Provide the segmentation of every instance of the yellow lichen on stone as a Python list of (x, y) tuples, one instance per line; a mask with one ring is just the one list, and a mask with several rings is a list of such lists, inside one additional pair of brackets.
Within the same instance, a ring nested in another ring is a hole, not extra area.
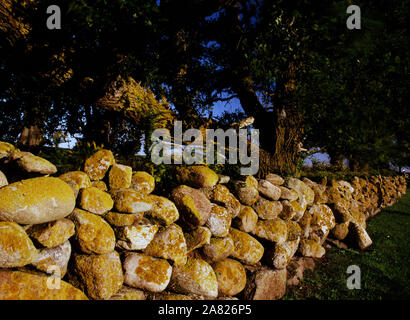
[(81, 171), (71, 171), (63, 174), (58, 177), (67, 183), (72, 182), (76, 185), (78, 189), (91, 187), (91, 183), (90, 179), (86, 173)]
[(60, 280), (60, 287), (55, 289), (47, 287), (49, 282), (53, 284), (49, 276), (37, 275), (18, 271), (4, 270), (0, 270), (0, 300), (88, 300), (85, 294), (68, 283), (64, 281)]
[(265, 239), (277, 243), (281, 242), (286, 241), (287, 237), (287, 226), (284, 220), (277, 218), (276, 219), (264, 220), (258, 220), (254, 233), (257, 237)]
[(241, 206), (241, 207), (240, 211), (238, 215), (232, 222), (235, 227), (244, 232), (250, 233), (254, 231), (258, 220), (258, 216), (256, 212), (250, 207), (248, 206)]
[(0, 188), (6, 185), (8, 185), (8, 181), (7, 178), (1, 170), (0, 173)]
[(202, 251), (208, 260), (212, 262), (218, 261), (222, 260), (226, 258), (231, 254), (234, 249), (234, 243), (230, 235), (227, 235), (229, 236), (223, 238), (215, 237), (211, 237), (210, 242), (209, 244), (203, 246)]
[(123, 249), (128, 250), (141, 250), (146, 248), (147, 246), (153, 239), (158, 230), (158, 226), (150, 224), (134, 224), (134, 225), (122, 227), (116, 229), (117, 242), (117, 246)]
[(198, 227), (198, 228), (188, 233), (184, 233), (185, 240), (186, 240), (187, 247), (187, 251), (190, 252), (201, 247), (210, 243), (210, 241), (212, 234), (210, 230), (208, 228), (204, 227)]
[(184, 184), (196, 188), (211, 188), (215, 186), (218, 182), (219, 178), (217, 174), (213, 170), (206, 166), (194, 165), (195, 166), (184, 167), (178, 168), (177, 180), (180, 184)]
[(44, 224), (34, 225), (27, 230), (28, 235), (33, 238), (42, 245), (49, 248), (57, 246), (63, 243), (71, 237), (75, 232), (75, 226), (73, 222), (67, 219), (61, 219), (55, 221)]
[(14, 150), (15, 152), (15, 148), (12, 144), (5, 142), (0, 141), (0, 159), (8, 157)]
[(108, 299), (119, 291), (123, 283), (123, 275), (121, 262), (119, 254), (115, 251), (106, 254), (96, 255), (85, 255), (73, 254), (73, 270), (80, 281), (78, 284), (82, 290), (84, 290), (90, 298), (97, 299)]
[(252, 176), (247, 176), (245, 180), (243, 181), (236, 181), (233, 185), (237, 196), (240, 202), (245, 205), (251, 206), (257, 201), (259, 196), (258, 187), (258, 183), (256, 179)]
[(28, 172), (34, 172), (47, 175), (49, 174), (53, 174), (57, 172), (57, 169), (54, 164), (43, 158), (34, 155), (28, 152), (21, 152), (21, 157), (17, 155), (14, 156), (17, 160), (18, 165), (23, 169)]
[(131, 214), (114, 212), (110, 211), (110, 212), (105, 213), (103, 217), (109, 224), (117, 227), (130, 226), (142, 220), (143, 216), (143, 213)]
[(283, 204), (279, 201), (274, 201), (268, 200), (262, 197), (259, 197), (257, 201), (252, 205), (252, 207), (261, 219), (273, 219), (277, 217), (281, 212), (283, 208), (282, 205)]
[(186, 264), (182, 266), (175, 266), (172, 275), (170, 286), (174, 291), (181, 293), (202, 295), (211, 298), (217, 297), (218, 293), (218, 282), (214, 271), (208, 263), (201, 259), (192, 258), (188, 257)]
[(57, 277), (63, 278), (66, 273), (69, 259), (71, 255), (71, 243), (67, 240), (61, 245), (50, 248), (46, 248), (39, 250), (39, 254), (36, 260), (31, 263), (36, 269), (49, 274), (53, 275)]
[(5, 268), (20, 267), (29, 264), (37, 258), (38, 253), (32, 242), (22, 227), (17, 224), (13, 222), (0, 222), (0, 268)]
[(152, 204), (150, 199), (143, 193), (133, 188), (125, 188), (127, 189), (122, 189), (112, 192), (116, 210), (120, 212), (129, 213), (136, 213), (145, 212), (152, 209)]
[(85, 161), (84, 168), (84, 172), (89, 176), (92, 181), (98, 180), (102, 180), (111, 165), (115, 164), (115, 160), (112, 151), (103, 149), (95, 153)]
[(122, 287), (116, 294), (109, 298), (109, 300), (146, 300), (146, 296), (143, 290), (136, 289), (125, 286), (122, 286)]
[(0, 220), (13, 221), (22, 224), (39, 224), (60, 219), (68, 215), (73, 211), (75, 204), (75, 197), (73, 192), (69, 185), (60, 179), (52, 177), (40, 177), (19, 181), (0, 188)]
[(220, 295), (233, 296), (241, 292), (245, 288), (246, 282), (246, 273), (245, 269), (241, 263), (232, 259), (228, 258), (213, 264), (212, 265), (218, 281), (218, 291)]
[(153, 294), (151, 298), (151, 300), (188, 300), (192, 300), (189, 296), (181, 294), (166, 292), (162, 292), (164, 293)]
[(224, 206), (228, 211), (230, 214), (232, 218), (234, 218), (238, 215), (241, 208), (241, 204), (229, 190), (226, 186), (219, 184), (215, 186), (215, 187), (211, 193), (211, 201)]
[(186, 242), (183, 231), (179, 226), (175, 224), (171, 224), (157, 233), (154, 238), (149, 244), (144, 251), (145, 254), (156, 257), (167, 259), (174, 261), (174, 265), (183, 265), (186, 263), (187, 255), (187, 247)]
[(123, 266), (125, 271), (124, 278), (125, 285), (126, 284), (133, 287), (155, 292), (161, 292), (166, 288), (171, 278), (172, 268), (166, 260), (153, 257), (137, 253), (128, 253), (125, 258)]
[(205, 225), (208, 227), (213, 236), (220, 237), (226, 237), (229, 233), (229, 229), (231, 225), (231, 216), (226, 208), (213, 204), (212, 207), (211, 212)]
[(93, 181), (91, 184), (92, 187), (95, 187), (103, 191), (108, 191), (108, 188), (105, 182), (100, 180), (98, 181)]
[(155, 188), (155, 178), (146, 172), (142, 171), (135, 171), (132, 176), (131, 187), (142, 193), (146, 194), (150, 194)]
[(83, 209), (93, 213), (101, 215), (107, 212), (113, 208), (114, 202), (109, 194), (95, 187), (85, 188), (81, 189), (79, 197), (79, 206)]
[(118, 189), (129, 188), (131, 185), (132, 172), (132, 168), (129, 166), (118, 164), (114, 164), (111, 168), (109, 172), (108, 181), (109, 179), (109, 185), (111, 189)]
[(168, 199), (164, 197), (153, 195), (148, 195), (148, 198), (152, 204), (152, 209), (151, 209), (145, 213), (156, 221), (162, 224), (168, 225), (178, 220), (179, 218), (179, 213), (177, 208), (173, 202)]
[(324, 255), (326, 251), (325, 250), (318, 242), (312, 239), (302, 239), (300, 242), (299, 249), (300, 253), (304, 256), (309, 257), (320, 258)]
[(115, 235), (113, 230), (107, 222), (102, 218), (96, 215), (76, 208), (69, 218), (72, 219), (76, 227), (76, 231), (75, 238), (79, 245), (79, 246), (84, 253), (93, 254), (91, 253), (102, 254), (113, 251), (115, 246)]
[(300, 226), (297, 222), (293, 221), (285, 221), (287, 226), (287, 241), (292, 241), (300, 239), (302, 235), (302, 230)]
[(235, 258), (243, 262), (243, 263), (252, 265), (257, 263), (262, 257), (264, 252), (264, 248), (260, 242), (253, 237), (246, 233), (235, 229), (230, 227), (230, 234), (234, 244), (234, 250), (230, 255)]

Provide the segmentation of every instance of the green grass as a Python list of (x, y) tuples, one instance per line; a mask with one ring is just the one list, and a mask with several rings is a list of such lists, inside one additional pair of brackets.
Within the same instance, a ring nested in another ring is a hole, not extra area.
[[(373, 241), (373, 245), (364, 252), (357, 250), (332, 248), (327, 250), (326, 256), (319, 262), (314, 270), (305, 272), (304, 278), (298, 286), (289, 287), (284, 299), (289, 299), (354, 300), (382, 300), (410, 299), (410, 253), (409, 249), (410, 237), (410, 191), (395, 205), (385, 209), (375, 217), (368, 221), (367, 230)], [(346, 285), (348, 275), (346, 271), (348, 266), (353, 264), (359, 266), (361, 271), (361, 289), (349, 290)]]

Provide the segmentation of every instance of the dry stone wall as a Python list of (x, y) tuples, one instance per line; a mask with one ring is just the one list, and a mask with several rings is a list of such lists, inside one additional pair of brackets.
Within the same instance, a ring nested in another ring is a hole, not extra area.
[(340, 247), (353, 246), (364, 250), (373, 243), (366, 229), (366, 221), (385, 207), (394, 204), (406, 191), (405, 177), (385, 177), (355, 178), (352, 182), (323, 180), (320, 184), (305, 178), (282, 177), (272, 173), (259, 181), (251, 175), (237, 181), (218, 175), (206, 166), (192, 166), (180, 169), (176, 178), (180, 185), (170, 192), (169, 199), (155, 194), (155, 178), (146, 172), (133, 171), (131, 167), (116, 163), (111, 150), (100, 150), (85, 161), (83, 171), (67, 172), (56, 176), (56, 167), (46, 160), (26, 152), (21, 152), (8, 143), (0, 142), (0, 161), (3, 165), (18, 169), (30, 178), (8, 184), (7, 175), (0, 171), (0, 299), (93, 299), (132, 300), (151, 299), (155, 300), (218, 299), (279, 299), (285, 294), (287, 285), (297, 285), (305, 268), (313, 268), (315, 260), (324, 256), (329, 243)]

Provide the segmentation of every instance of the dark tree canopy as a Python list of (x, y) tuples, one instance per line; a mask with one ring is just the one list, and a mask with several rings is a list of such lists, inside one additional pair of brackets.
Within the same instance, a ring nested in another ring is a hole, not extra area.
[[(303, 154), (299, 152), (302, 144), (306, 148), (319, 148), (329, 154), (333, 164), (347, 158), (352, 168), (385, 168), (392, 164), (401, 167), (409, 165), (410, 121), (408, 108), (409, 94), (409, 0), (356, 1), (362, 12), (362, 30), (348, 30), (346, 25), (348, 1), (294, 1), (170, 0), (110, 0), (25, 1), (5, 0), (0, 5), (0, 139), (19, 143), (23, 149), (48, 143), (55, 132), (69, 133), (128, 154), (140, 150), (142, 136), (157, 127), (170, 127), (173, 119), (182, 119), (187, 127), (222, 127), (241, 117), (255, 117), (254, 127), (260, 130), (260, 145), (264, 153), (264, 169), (284, 172), (294, 172)], [(228, 114), (208, 119), (215, 102), (239, 99), (244, 115)], [(60, 5), (62, 15), (62, 30), (47, 30), (46, 25), (46, 8), (51, 4)]]

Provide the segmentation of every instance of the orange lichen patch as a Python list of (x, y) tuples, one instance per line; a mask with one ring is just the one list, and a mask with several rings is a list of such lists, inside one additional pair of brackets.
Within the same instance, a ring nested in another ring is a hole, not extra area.
[(79, 284), (80, 288), (86, 292), (88, 296), (94, 299), (107, 299), (118, 292), (123, 283), (123, 276), (122, 267), (119, 254), (115, 251), (109, 253), (100, 255), (83, 255), (73, 254), (73, 263), (74, 271), (80, 280)]
[(92, 156), (86, 159), (84, 167), (84, 172), (89, 176), (91, 180), (102, 180), (111, 165), (115, 164), (115, 160), (113, 155), (111, 151), (109, 150), (102, 149), (93, 154)]
[(288, 230), (287, 229), (287, 225), (284, 220), (277, 218), (276, 219), (266, 220), (259, 220), (257, 223), (254, 234), (259, 237), (276, 243), (286, 241), (287, 237)]
[(211, 236), (212, 236), (211, 232), (208, 228), (204, 227), (198, 227), (198, 228), (188, 233), (184, 233), (184, 236), (186, 240), (187, 247), (187, 251), (189, 252), (201, 247), (205, 245), (210, 243)]
[(36, 259), (38, 253), (32, 242), (22, 227), (17, 224), (13, 222), (0, 222), (0, 268), (4, 268), (19, 267), (26, 265), (30, 263)]
[(62, 219), (55, 221), (44, 224), (34, 225), (27, 230), (28, 235), (38, 241), (42, 245), (49, 248), (57, 246), (63, 243), (71, 237), (75, 232), (75, 226), (73, 222), (67, 219)]
[(218, 261), (222, 260), (226, 258), (233, 252), (234, 248), (234, 243), (231, 237), (229, 236), (222, 238), (212, 237), (209, 244), (203, 246), (202, 251), (208, 260), (212, 262)]
[(40, 177), (20, 181), (0, 188), (0, 220), (13, 221), (22, 224), (39, 224), (60, 219), (71, 213), (75, 205), (75, 199), (74, 194), (70, 186), (59, 178), (47, 177)]
[(116, 229), (117, 242), (117, 246), (126, 250), (140, 250), (145, 249), (148, 245), (153, 239), (158, 230), (158, 226), (150, 224), (136, 224), (129, 226), (121, 227)]
[(256, 212), (261, 219), (273, 219), (277, 217), (281, 212), (283, 208), (282, 205), (283, 204), (279, 201), (271, 201), (261, 197), (259, 197), (257, 201), (252, 205), (252, 207)]
[(146, 300), (146, 296), (143, 290), (136, 289), (125, 286), (122, 286), (122, 287), (116, 294), (109, 298), (109, 300)]
[(109, 179), (109, 185), (111, 189), (118, 189), (129, 188), (131, 184), (132, 172), (132, 168), (129, 166), (118, 164), (114, 164), (111, 168), (109, 172), (108, 181)]
[(218, 290), (219, 294), (228, 296), (232, 296), (237, 294), (241, 292), (245, 288), (246, 282), (246, 273), (245, 269), (241, 263), (230, 258), (217, 262), (212, 265), (218, 281)]
[(16, 160), (19, 166), (23, 169), (28, 172), (34, 172), (42, 174), (53, 174), (57, 172), (57, 168), (52, 163), (45, 159), (34, 155), (28, 152), (13, 152), (12, 157)]
[(96, 215), (76, 208), (69, 218), (72, 219), (76, 227), (76, 231), (75, 238), (81, 249), (84, 253), (93, 254), (91, 253), (102, 254), (113, 251), (115, 246), (115, 236), (114, 232), (108, 223), (102, 218)]
[(144, 251), (145, 254), (174, 261), (174, 265), (183, 265), (186, 263), (187, 255), (187, 247), (184, 235), (182, 230), (179, 226), (175, 224), (171, 224), (171, 225), (158, 232), (157, 233), (154, 238), (149, 244)]
[(72, 182), (76, 185), (78, 189), (91, 187), (91, 183), (90, 179), (86, 173), (81, 171), (71, 171), (63, 174), (58, 177), (67, 183)]
[(166, 288), (171, 278), (172, 268), (166, 260), (160, 259), (137, 253), (129, 253), (124, 260), (124, 271), (125, 269), (124, 282), (128, 285), (134, 287), (144, 289), (153, 292), (161, 292)]
[(149, 194), (154, 190), (155, 186), (155, 178), (146, 172), (142, 171), (135, 171), (132, 176), (131, 187), (144, 194)]
[(247, 233), (237, 230), (233, 228), (230, 228), (230, 234), (232, 238), (234, 245), (234, 249), (231, 256), (243, 262), (243, 263), (252, 265), (257, 263), (263, 256), (264, 248), (261, 243)]
[(11, 144), (6, 142), (1, 142), (0, 140), (0, 159), (7, 157), (14, 151), (15, 151), (15, 147)]
[(164, 197), (153, 195), (148, 195), (148, 198), (152, 204), (152, 209), (146, 212), (146, 214), (159, 223), (167, 225), (171, 224), (179, 219), (179, 213), (177, 208), (173, 202), (168, 199)]
[(125, 188), (127, 189), (122, 189), (112, 192), (116, 210), (120, 212), (129, 213), (138, 213), (147, 211), (152, 208), (152, 204), (149, 198), (144, 194), (137, 190), (133, 188)]
[(174, 291), (182, 293), (202, 295), (207, 297), (214, 298), (218, 296), (218, 282), (214, 271), (210, 265), (201, 259), (192, 258), (188, 257), (186, 265), (180, 266), (175, 266), (172, 275), (170, 286)]
[(102, 214), (112, 209), (114, 204), (114, 202), (109, 194), (95, 187), (85, 188), (81, 189), (79, 197), (79, 206), (83, 209), (96, 214)]
[(98, 180), (100, 181), (93, 181), (91, 184), (92, 187), (95, 187), (103, 191), (108, 191), (108, 189), (106, 183), (104, 181)]
[(229, 229), (231, 225), (231, 216), (227, 210), (223, 207), (213, 204), (212, 207), (211, 212), (207, 221), (205, 225), (208, 227), (213, 236), (220, 237), (226, 237), (229, 233)]
[(143, 216), (143, 213), (131, 214), (114, 212), (110, 211), (110, 212), (105, 213), (103, 217), (109, 224), (117, 227), (130, 226), (142, 220)]
[(60, 281), (60, 289), (49, 289), (47, 285), (51, 277), (47, 276), (37, 275), (18, 271), (0, 270), (0, 300), (88, 300), (85, 294), (71, 285), (64, 281)]
[(196, 188), (211, 188), (215, 186), (218, 182), (219, 178), (217, 174), (211, 169), (205, 166), (193, 165), (195, 166), (184, 167), (178, 168), (177, 179), (179, 183), (187, 185)]

